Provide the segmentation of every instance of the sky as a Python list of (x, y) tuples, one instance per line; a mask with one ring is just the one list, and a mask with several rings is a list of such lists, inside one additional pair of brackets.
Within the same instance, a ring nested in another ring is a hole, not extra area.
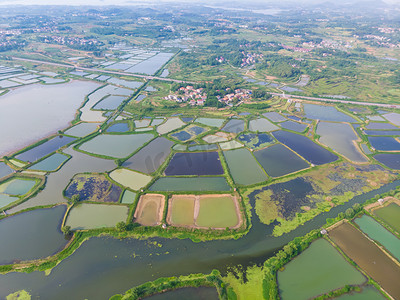
[[(149, 4), (163, 2), (184, 2), (186, 3), (195, 2), (192, 0), (136, 0), (0, 0), (0, 5), (97, 5), (128, 5)], [(208, 4), (218, 4), (219, 0), (198, 0), (197, 3)], [(400, 4), (400, 0), (384, 0), (384, 2), (391, 3), (395, 3)], [(259, 3), (262, 2), (270, 4), (274, 0), (265, 1), (255, 0)], [(298, 2), (311, 1), (309, 0), (298, 0), (296, 1), (292, 0), (292, 2)], [(327, 0), (312, 0), (312, 2), (324, 2)], [(364, 0), (354, 0), (353, 1), (361, 2)], [(279, 0), (280, 3), (287, 0)], [(220, 1), (223, 2), (227, 1)]]

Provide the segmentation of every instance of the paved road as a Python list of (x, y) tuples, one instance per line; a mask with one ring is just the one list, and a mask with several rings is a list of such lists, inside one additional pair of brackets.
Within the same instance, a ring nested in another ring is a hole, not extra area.
[(12, 59), (16, 60), (25, 61), (50, 65), (68, 68), (74, 68), (78, 70), (82, 70), (92, 72), (96, 72), (108, 74), (112, 74), (125, 76), (129, 76), (141, 78), (149, 80), (155, 79), (158, 80), (170, 82), (184, 83), (191, 84), (195, 84), (198, 82), (195, 82), (179, 80), (168, 78), (153, 76), (136, 74), (118, 71), (112, 71), (94, 68), (88, 68), (67, 64), (57, 63), (39, 60), (22, 58), (16, 57), (12, 57)]
[(400, 108), (400, 105), (396, 105), (380, 103), (370, 102), (363, 102), (344, 100), (336, 99), (332, 99), (313, 97), (301, 96), (288, 94), (278, 93), (269, 93), (274, 96), (278, 96), (287, 98), (302, 99), (315, 101), (330, 102), (335, 102), (339, 103), (352, 104), (368, 106), (375, 106), (387, 108)]

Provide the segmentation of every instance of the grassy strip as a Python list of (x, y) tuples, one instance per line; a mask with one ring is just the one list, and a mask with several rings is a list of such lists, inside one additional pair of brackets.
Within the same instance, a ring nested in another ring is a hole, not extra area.
[(220, 274), (218, 270), (213, 270), (210, 275), (198, 274), (192, 274), (185, 276), (164, 278), (160, 278), (152, 282), (148, 282), (133, 288), (127, 291), (123, 294), (118, 294), (111, 297), (110, 300), (132, 300), (141, 299), (152, 295), (166, 292), (172, 290), (180, 288), (189, 287), (204, 287), (202, 286), (214, 287), (216, 288), (220, 299), (228, 299), (226, 289)]

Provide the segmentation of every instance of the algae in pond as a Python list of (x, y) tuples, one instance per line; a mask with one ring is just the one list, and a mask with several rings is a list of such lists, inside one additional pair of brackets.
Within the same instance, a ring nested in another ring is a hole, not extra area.
[(122, 189), (118, 186), (112, 184), (102, 175), (77, 175), (69, 185), (65, 192), (65, 197), (71, 198), (75, 195), (79, 195), (79, 201), (109, 202), (118, 202)]

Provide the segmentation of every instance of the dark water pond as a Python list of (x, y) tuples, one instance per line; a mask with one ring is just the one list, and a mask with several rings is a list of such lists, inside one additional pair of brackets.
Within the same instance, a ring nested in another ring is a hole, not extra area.
[(254, 152), (254, 155), (258, 161), (263, 167), (269, 176), (278, 177), (309, 167), (309, 164), (283, 145), (279, 144)]
[(369, 123), (366, 127), (366, 129), (373, 130), (394, 130), (399, 129), (399, 128), (389, 123), (377, 123), (371, 122), (373, 123)]
[(39, 209), (34, 211), (26, 212), (0, 220), (0, 238), (2, 241), (0, 249), (0, 264), (7, 264), (19, 260), (27, 260), (47, 257), (57, 252), (63, 248), (67, 242), (64, 237), (60, 229), (62, 220), (66, 210), (66, 206), (63, 205), (48, 209)]
[(367, 135), (387, 136), (400, 136), (400, 130), (366, 130), (363, 132)]
[(24, 152), (16, 156), (16, 158), (25, 161), (33, 162), (51, 153), (72, 142), (76, 139), (75, 138), (64, 136), (58, 136), (38, 146)]
[(386, 166), (392, 169), (399, 170), (400, 170), (400, 154), (385, 153), (381, 153), (374, 156), (375, 159)]
[(220, 175), (224, 173), (222, 166), (220, 162), (218, 152), (197, 152), (195, 153), (178, 153), (174, 155), (165, 171), (166, 176), (181, 175)]
[(4, 177), (12, 173), (13, 171), (13, 169), (9, 167), (9, 166), (2, 162), (0, 162), (0, 178)]
[(149, 174), (154, 172), (163, 164), (165, 160), (171, 152), (171, 147), (175, 144), (171, 141), (163, 137), (158, 137), (143, 148), (123, 163), (123, 167)]
[(307, 127), (307, 125), (292, 121), (287, 121), (279, 124), (283, 128), (294, 131), (299, 132), (303, 132)]
[(377, 150), (386, 151), (400, 151), (400, 144), (395, 138), (387, 136), (369, 136), (368, 139), (372, 147), (373, 147)]
[(244, 129), (245, 122), (242, 120), (233, 119), (231, 120), (220, 130), (232, 133), (239, 133), (243, 131)]
[(313, 164), (318, 165), (329, 163), (334, 161), (338, 159), (338, 157), (322, 147), (318, 145), (306, 137), (301, 135), (285, 131), (277, 131), (273, 133), (274, 137), (280, 142), (284, 144)]
[(129, 125), (128, 123), (118, 123), (111, 125), (107, 130), (107, 132), (128, 132), (130, 130)]

